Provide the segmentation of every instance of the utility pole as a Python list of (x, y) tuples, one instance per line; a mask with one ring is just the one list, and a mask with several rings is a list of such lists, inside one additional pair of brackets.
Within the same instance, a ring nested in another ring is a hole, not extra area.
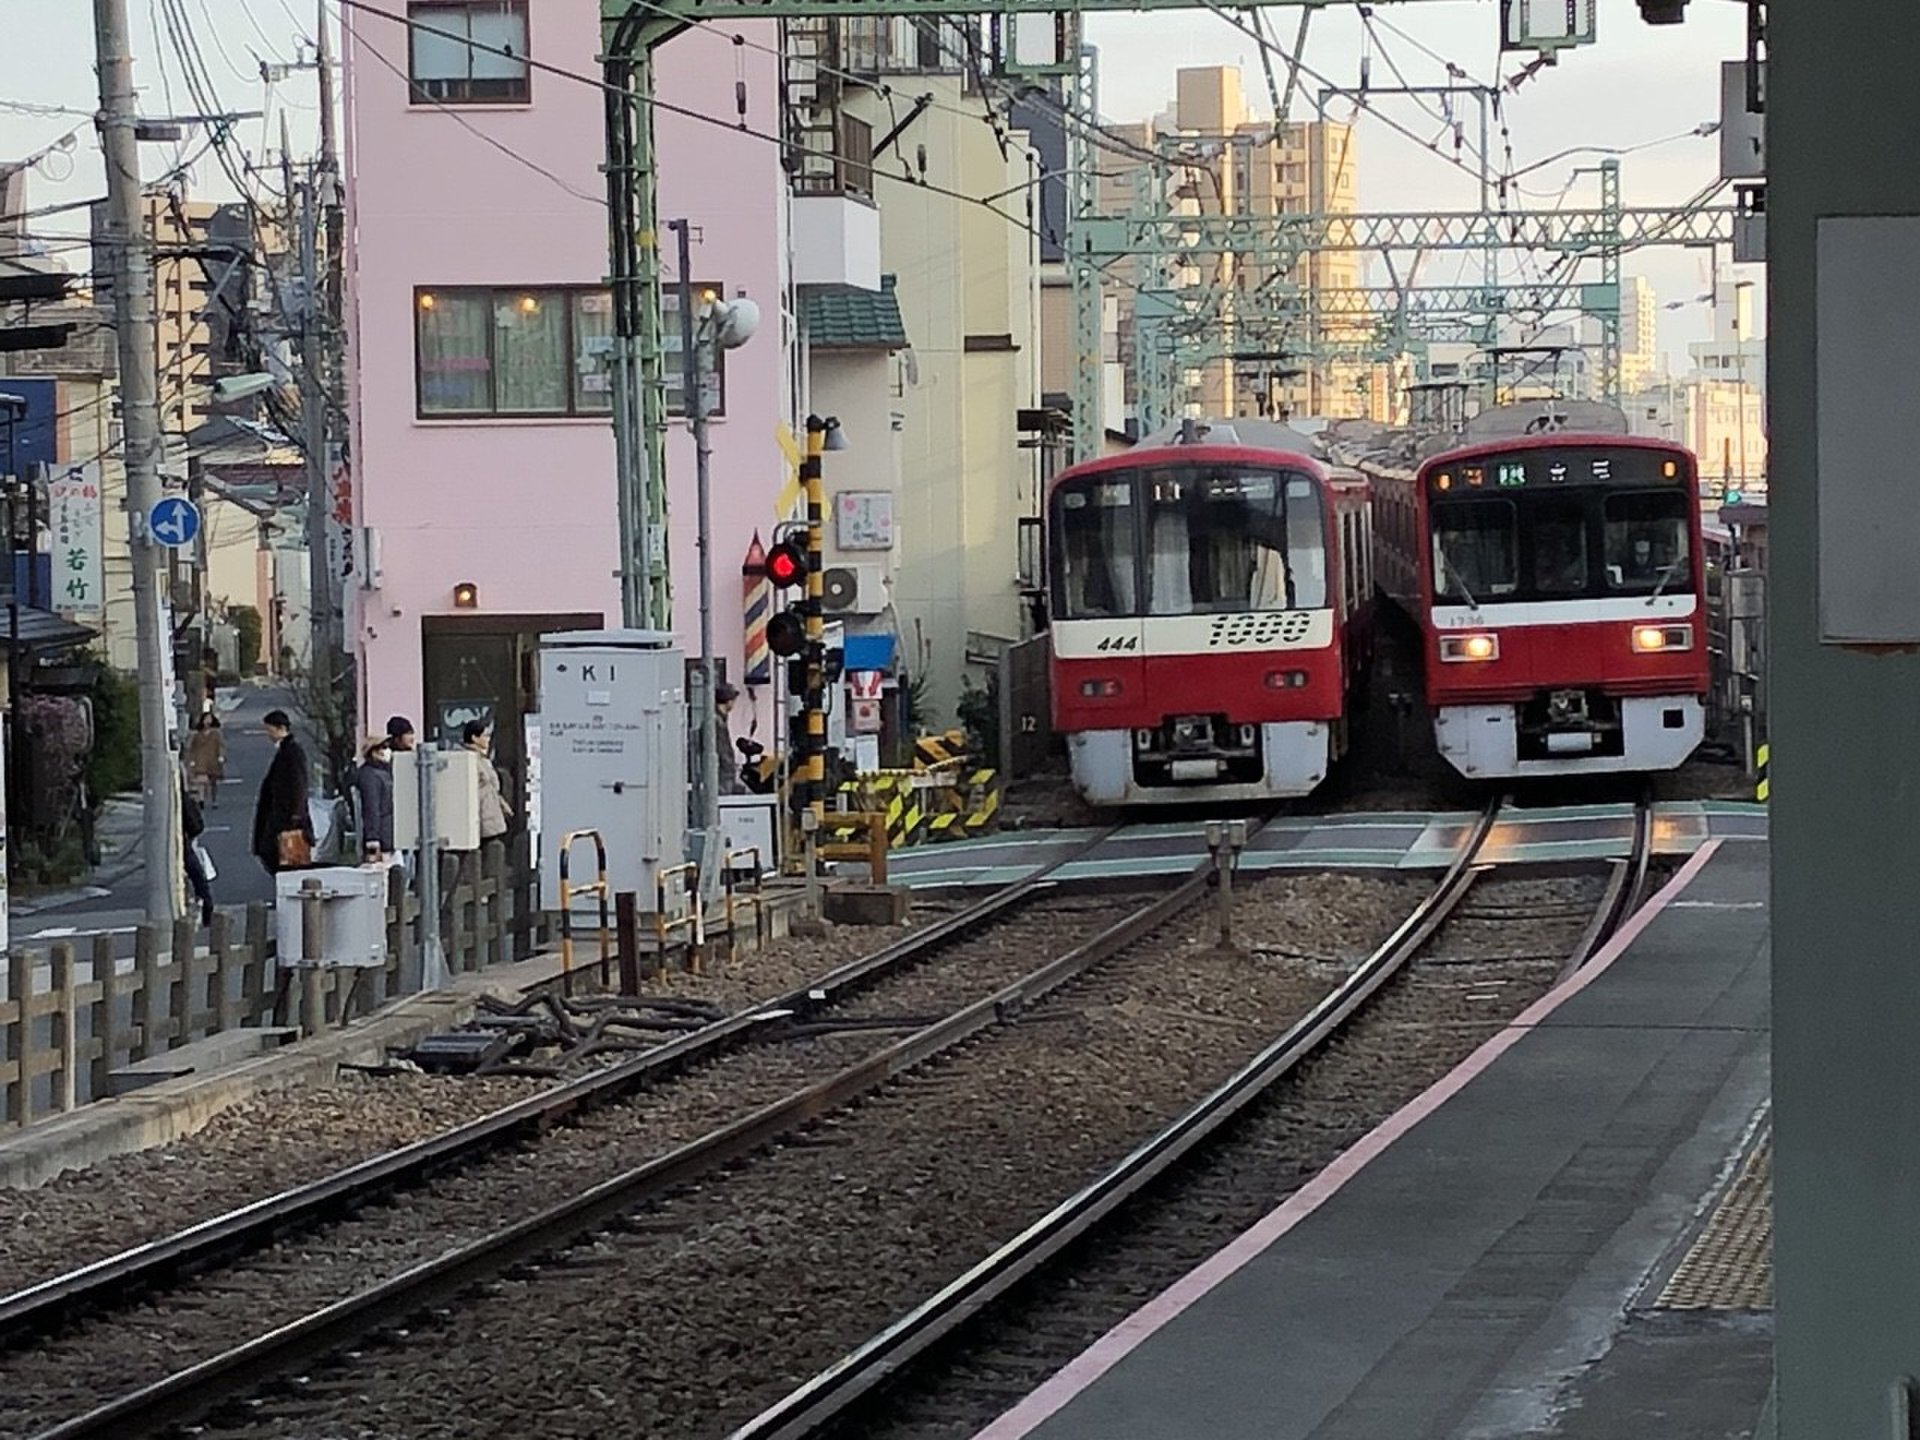
[(180, 917), (184, 859), (177, 771), (169, 743), (170, 698), (165, 687), (163, 647), (168, 641), (163, 604), (164, 553), (147, 529), (148, 517), (161, 496), (159, 468), (161, 454), (153, 280), (144, 219), (126, 0), (94, 0), (101, 139), (108, 194), (104, 237), (112, 280), (120, 375), (124, 455), (137, 640), (142, 768), (143, 838), (148, 920), (169, 926)]
[(299, 251), (302, 275), (301, 354), (301, 412), (307, 481), (307, 536), (309, 579), (309, 679), (316, 714), (310, 717), (319, 726), (331, 776), (338, 727), (331, 567), (328, 555), (327, 528), (331, 505), (328, 447), (328, 423), (323, 338), (324, 308), (318, 256), (319, 229), (318, 174), (313, 169), (300, 187), (301, 205)]
[(718, 348), (718, 338), (709, 335), (708, 317), (694, 318), (695, 291), (691, 277), (691, 227), (685, 219), (668, 222), (676, 236), (684, 405), (695, 447), (696, 467), (699, 638), (698, 767), (694, 810), (697, 820), (702, 906), (715, 896), (724, 864), (719, 852), (719, 766), (716, 704), (717, 688), (713, 641), (713, 600), (710, 499), (711, 452), (705, 399), (704, 355), (709, 342)]

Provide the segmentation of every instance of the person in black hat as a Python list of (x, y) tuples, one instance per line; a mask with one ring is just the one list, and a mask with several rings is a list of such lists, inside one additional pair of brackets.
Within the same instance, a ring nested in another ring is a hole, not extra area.
[(413, 751), (417, 746), (414, 727), (411, 721), (405, 717), (397, 715), (389, 718), (386, 725), (386, 733), (390, 749), (395, 752)]

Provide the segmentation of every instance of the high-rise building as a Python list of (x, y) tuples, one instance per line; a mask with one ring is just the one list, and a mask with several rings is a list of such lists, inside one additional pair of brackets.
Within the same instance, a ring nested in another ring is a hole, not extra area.
[[(1314, 353), (1361, 340), (1371, 327), (1351, 306), (1364, 269), (1359, 254), (1344, 251), (1299, 257), (1207, 255), (1172, 263), (1158, 282), (1177, 290), (1207, 288), (1218, 300), (1218, 312), (1204, 319), (1205, 345), (1197, 352), (1181, 347), (1188, 364), (1175, 378), (1176, 403), (1193, 413), (1354, 416), (1369, 412), (1376, 387), (1372, 364)], [(1238, 67), (1181, 68), (1171, 111), (1154, 126), (1113, 127), (1130, 143), (1157, 148), (1166, 158), (1171, 210), (1176, 214), (1256, 216), (1354, 213), (1359, 184), (1354, 128), (1330, 121), (1276, 125), (1252, 117)], [(1153, 281), (1138, 262), (1124, 260), (1110, 271), (1121, 296), (1121, 359), (1132, 362), (1137, 344), (1136, 287)], [(1103, 181), (1102, 202), (1108, 213), (1124, 213), (1140, 202), (1139, 177), (1133, 173)]]
[(1620, 385), (1622, 394), (1631, 394), (1645, 389), (1661, 371), (1658, 349), (1658, 301), (1652, 286), (1644, 276), (1635, 275), (1624, 278), (1620, 303), (1621, 331)]

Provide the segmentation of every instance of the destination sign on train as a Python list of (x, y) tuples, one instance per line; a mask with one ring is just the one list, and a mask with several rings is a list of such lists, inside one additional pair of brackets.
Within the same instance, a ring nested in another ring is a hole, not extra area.
[(1654, 450), (1569, 448), (1533, 450), (1459, 465), (1443, 465), (1432, 473), (1432, 489), (1451, 495), (1545, 489), (1577, 485), (1637, 486), (1682, 483), (1686, 475), (1677, 455)]

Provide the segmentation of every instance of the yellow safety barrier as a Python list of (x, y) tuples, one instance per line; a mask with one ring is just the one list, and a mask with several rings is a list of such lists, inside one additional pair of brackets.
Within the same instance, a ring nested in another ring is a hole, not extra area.
[[(568, 832), (561, 840), (559, 855), (559, 893), (563, 972), (563, 994), (572, 995), (574, 946), (572, 927), (572, 901), (577, 895), (597, 894), (599, 905), (600, 978), (603, 988), (610, 983), (609, 965), (611, 950), (609, 910), (612, 902), (604, 839), (596, 828)], [(581, 840), (591, 840), (595, 848), (597, 877), (591, 884), (573, 885), (570, 874), (571, 852)]]
[(1758, 746), (1756, 754), (1757, 777), (1756, 800), (1761, 803), (1768, 803), (1770, 799), (1770, 779), (1769, 774), (1770, 744), (1763, 743)]
[(887, 880), (889, 834), (886, 815), (881, 812), (832, 812), (827, 817), (827, 831), (843, 834), (856, 834), (864, 829), (865, 839), (828, 841), (820, 844), (819, 853), (824, 860), (864, 860), (869, 864), (872, 884), (885, 884)]
[[(764, 857), (758, 844), (727, 852), (725, 857), (724, 884), (725, 908), (729, 947), (737, 950), (736, 906), (741, 903), (751, 904), (753, 910), (757, 946), (765, 943)], [(736, 874), (738, 870), (735, 860), (750, 856), (750, 871), (752, 878), (752, 889), (745, 902), (736, 899)]]
[[(687, 929), (691, 967), (697, 972), (699, 968), (698, 953), (704, 942), (704, 921), (699, 895), (699, 865), (695, 862), (690, 861), (661, 868), (656, 872), (655, 936), (662, 965), (674, 932), (683, 928)], [(683, 880), (683, 889), (693, 898), (690, 914), (677, 918), (670, 918), (668, 906), (669, 884), (677, 879)]]

